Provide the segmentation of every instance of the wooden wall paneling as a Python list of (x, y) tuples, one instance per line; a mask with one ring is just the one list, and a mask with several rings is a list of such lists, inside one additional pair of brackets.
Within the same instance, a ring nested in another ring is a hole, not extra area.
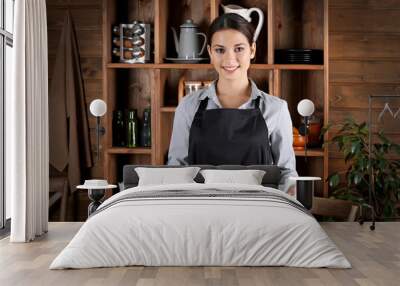
[(172, 69), (170, 70), (166, 70), (162, 72), (165, 74), (165, 78), (164, 93), (162, 94), (163, 102), (162, 100), (162, 105), (163, 107), (170, 106), (177, 106), (178, 104), (178, 84), (181, 77), (184, 76), (186, 80), (194, 80), (194, 78), (187, 76), (188, 70), (183, 69), (177, 70), (179, 69)]
[(324, 72), (318, 71), (306, 71), (301, 73), (304, 87), (304, 97), (309, 99), (313, 101), (315, 106), (315, 110), (313, 115), (320, 117), (322, 121), (326, 115), (324, 114), (325, 98), (325, 81)]
[(395, 58), (400, 59), (400, 38), (398, 34), (376, 33), (369, 34), (356, 32), (357, 33), (346, 33), (344, 34), (339, 32), (337, 33), (333, 33), (330, 37), (330, 59), (332, 60), (336, 59), (359, 60), (371, 60), (375, 59), (383, 61), (390, 61)]
[(371, 9), (375, 10), (377, 9), (382, 10), (395, 9), (399, 9), (399, 2), (396, 0), (350, 0), (352, 1), (346, 0), (331, 0), (328, 6), (332, 9), (338, 9), (338, 8), (342, 9), (351, 8), (356, 9), (354, 8), (363, 9)]
[(86, 0), (78, 2), (76, 1), (66, 1), (46, 0), (47, 13), (47, 23), (49, 31), (57, 30), (61, 30), (63, 26), (65, 14), (69, 10), (75, 25), (77, 31), (101, 31), (102, 13), (102, 3), (99, 1), (90, 1)]
[(127, 85), (124, 89), (123, 94), (117, 94), (119, 101), (119, 105), (122, 109), (122, 107), (132, 109), (137, 109), (139, 121), (140, 119), (141, 121), (144, 109), (151, 106), (151, 100), (153, 97), (154, 89), (153, 87), (155, 83), (154, 78), (154, 74), (152, 70), (142, 69), (130, 69), (128, 73), (128, 78)]
[[(95, 80), (101, 81), (103, 76), (102, 73), (102, 58), (100, 57), (86, 57), (80, 59), (81, 65), (82, 78), (85, 86), (87, 82), (89, 82)], [(51, 53), (48, 58), (49, 80), (49, 84), (50, 84), (54, 67), (56, 55), (54, 51), (52, 55)]]
[(325, 12), (324, 8), (327, 4), (327, 0), (322, 1), (320, 0), (303, 0), (301, 20), (301, 24), (302, 40), (301, 44), (303, 48), (320, 49), (324, 49), (324, 39), (328, 37), (324, 33), (324, 26)]
[(304, 0), (300, 1), (296, 0), (273, 0), (272, 12), (275, 20), (273, 24), (274, 36), (274, 40), (273, 38), (275, 48), (305, 48), (324, 49), (324, 32), (323, 28), (324, 18), (324, 1), (318, 0)]
[[(378, 9), (370, 8), (366, 5), (362, 7), (349, 8), (345, 7), (333, 7), (329, 11), (331, 20), (330, 25), (330, 32), (349, 32), (354, 33), (356, 32), (368, 34), (373, 33), (400, 33), (400, 10), (397, 1), (393, 1), (392, 3), (397, 3), (397, 8)], [(353, 2), (349, 0), (349, 4)]]
[[(268, 93), (269, 93), (272, 87), (270, 87), (271, 80), (273, 83), (273, 74), (268, 71), (261, 72), (256, 70), (250, 70), (248, 74), (250, 78), (254, 81), (259, 89)], [(217, 76), (216, 74), (215, 79)]]
[[(76, 35), (78, 40), (78, 44), (79, 52), (81, 58), (94, 58), (92, 57), (101, 58), (102, 56), (102, 34), (101, 30), (85, 30), (80, 29), (76, 31)], [(50, 56), (55, 56), (59, 42), (60, 33), (62, 29), (57, 27), (48, 30), (48, 48)], [(74, 21), (75, 23), (79, 23), (75, 20)]]
[(275, 48), (298, 48), (301, 41), (301, 25), (299, 25), (301, 18), (301, 9), (302, 1), (288, 0), (273, 0), (273, 4), (274, 24), (273, 22), (274, 40)]
[(300, 118), (297, 111), (297, 105), (299, 101), (303, 98), (304, 90), (303, 83), (301, 79), (301, 72), (295, 71), (289, 71), (285, 70), (281, 72), (281, 92), (280, 97), (287, 102), (293, 125), (298, 128), (300, 123)]
[(193, 70), (186, 70), (184, 75), (185, 75), (186, 78), (190, 80), (199, 80), (201, 81), (214, 80), (218, 78), (218, 76), (217, 72), (213, 69), (201, 69), (195, 70), (191, 69)]
[(128, 0), (127, 3), (128, 21), (131, 22), (135, 20), (144, 22), (145, 23), (150, 23), (154, 28), (155, 18), (155, 2), (158, 0), (134, 0), (136, 1)]
[(400, 94), (400, 84), (387, 84), (377, 83), (363, 84), (341, 83), (331, 83), (329, 87), (330, 93), (329, 104), (331, 108), (344, 108), (355, 109), (359, 108), (368, 109), (368, 101), (369, 95), (391, 95)]
[(287, 101), (289, 110), (291, 114), (294, 126), (298, 127), (300, 124), (301, 117), (298, 113), (297, 108), (299, 101), (306, 98), (312, 100), (315, 106), (315, 110), (314, 114), (322, 119), (324, 118), (324, 74), (320, 71), (281, 71), (281, 97)]
[(99, 4), (99, 1), (97, 0), (46, 0), (46, 6), (67, 7), (75, 6), (86, 7), (91, 7), (96, 6), (96, 8)]
[[(359, 123), (364, 122), (368, 122), (368, 109), (360, 108), (356, 109), (340, 108), (334, 108), (336, 109), (330, 108), (331, 115), (330, 120), (337, 123), (342, 122), (347, 118), (352, 117), (355, 121)], [(399, 132), (400, 128), (399, 125), (398, 120), (386, 120), (389, 118), (385, 117), (385, 126), (378, 126), (372, 122), (372, 129), (375, 133), (380, 130), (385, 130), (388, 132), (393, 133)], [(377, 119), (383, 108), (374, 108), (372, 111), (372, 117)], [(394, 110), (397, 112), (399, 104)], [(386, 113), (386, 116), (390, 116), (389, 113)]]
[(368, 84), (372, 83), (389, 84), (400, 84), (400, 61), (397, 61), (394, 57), (393, 61), (371, 60), (354, 61), (338, 59), (330, 61), (330, 83), (351, 83)]
[[(132, 155), (132, 154), (127, 155), (125, 154), (123, 155), (118, 156), (118, 167), (121, 171), (122, 170), (124, 165), (132, 164), (137, 165), (151, 165), (151, 157), (147, 154), (136, 154)], [(118, 181), (122, 183), (122, 172), (120, 172), (118, 177)]]

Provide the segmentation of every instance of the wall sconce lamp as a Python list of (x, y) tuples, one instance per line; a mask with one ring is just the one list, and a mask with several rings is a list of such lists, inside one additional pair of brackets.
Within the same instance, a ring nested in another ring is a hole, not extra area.
[(314, 104), (311, 100), (307, 99), (304, 99), (299, 102), (297, 106), (297, 110), (300, 115), (304, 117), (304, 128), (299, 128), (299, 133), (304, 136), (305, 136), (305, 161), (307, 161), (307, 146), (308, 140), (307, 136), (308, 126), (308, 120), (310, 116), (314, 113), (315, 108)]
[(96, 139), (97, 161), (99, 161), (100, 153), (99, 149), (100, 139), (100, 135), (104, 135), (105, 133), (105, 128), (100, 126), (100, 117), (104, 116), (107, 110), (107, 106), (105, 102), (103, 100), (99, 99), (94, 99), (90, 104), (90, 111), (92, 115), (96, 117)]

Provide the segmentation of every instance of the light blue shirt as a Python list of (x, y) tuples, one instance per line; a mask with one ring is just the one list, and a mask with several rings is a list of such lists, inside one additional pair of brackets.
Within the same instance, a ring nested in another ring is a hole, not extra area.
[[(260, 96), (260, 110), (264, 118), (268, 128), (269, 136), (269, 140), (275, 164), (285, 169), (282, 173), (280, 189), (286, 191), (284, 184), (289, 176), (298, 176), (296, 170), (295, 154), (293, 148), (292, 122), (286, 101), (268, 94), (258, 89), (255, 83), (251, 80), (251, 96), (249, 100), (239, 107), (239, 109), (251, 109), (255, 107), (255, 99)], [(185, 96), (179, 104), (175, 112), (173, 128), (168, 157), (168, 165), (188, 165), (189, 133), (196, 112), (200, 105), (200, 101), (208, 97), (207, 109), (212, 109), (223, 108), (216, 94), (215, 81), (208, 88), (197, 91)]]

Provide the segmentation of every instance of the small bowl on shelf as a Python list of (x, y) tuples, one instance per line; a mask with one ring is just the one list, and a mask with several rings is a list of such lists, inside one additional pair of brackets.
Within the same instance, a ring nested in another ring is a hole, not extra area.
[(306, 137), (302, 135), (298, 134), (297, 135), (293, 135), (293, 146), (294, 150), (304, 150), (306, 142)]
[(294, 150), (304, 150), (306, 142), (306, 136), (301, 135), (298, 130), (297, 128), (293, 127), (293, 146)]

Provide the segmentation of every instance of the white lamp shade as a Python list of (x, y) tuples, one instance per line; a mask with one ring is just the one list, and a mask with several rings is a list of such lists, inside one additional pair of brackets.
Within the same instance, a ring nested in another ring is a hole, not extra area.
[(91, 114), (97, 117), (101, 117), (102, 116), (106, 113), (107, 109), (107, 105), (106, 104), (103, 100), (99, 99), (96, 99), (92, 101), (90, 105), (90, 110)]
[(314, 112), (315, 108), (313, 103), (311, 100), (307, 99), (302, 99), (298, 104), (297, 109), (300, 115), (304, 116), (311, 116)]

